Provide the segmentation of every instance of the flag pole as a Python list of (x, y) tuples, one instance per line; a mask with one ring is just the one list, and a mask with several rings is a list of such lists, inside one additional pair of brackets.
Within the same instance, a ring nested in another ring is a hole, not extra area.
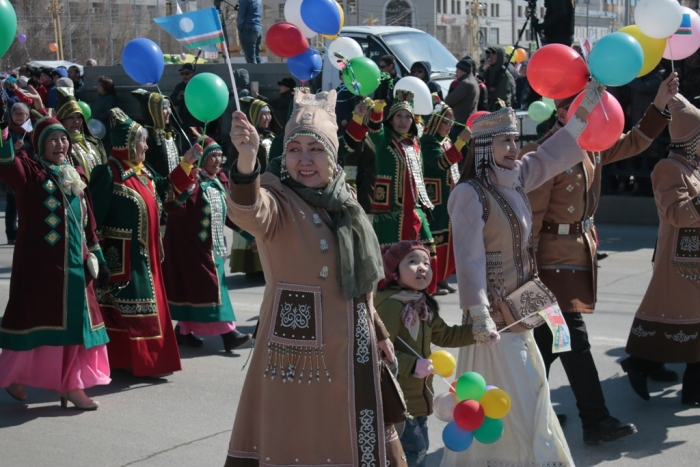
[(229, 72), (236, 106), (237, 111), (241, 111), (235, 80), (233, 73), (231, 62), (228, 49), (228, 44), (224, 39), (224, 53)]

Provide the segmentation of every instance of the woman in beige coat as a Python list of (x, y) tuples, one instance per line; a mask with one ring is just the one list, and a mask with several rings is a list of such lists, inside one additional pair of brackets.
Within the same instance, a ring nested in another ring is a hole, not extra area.
[[(337, 165), (338, 140), (335, 113), (336, 91), (315, 94), (295, 94), (294, 110), (285, 129), (283, 157), (277, 164), (271, 162), (262, 177), (256, 158), (260, 137), (242, 112), (233, 113), (231, 137), (240, 157), (232, 164), (227, 212), (233, 222), (255, 237), (267, 285), (261, 307), (256, 344), (239, 403), (225, 466), (340, 465), (347, 466), (384, 465), (388, 452), (401, 448), (395, 433), (385, 434), (379, 383), (379, 349), (383, 351), (391, 362), (394, 358), (389, 336), (372, 305), (371, 293), (383, 271), (378, 241), (366, 216), (347, 186), (344, 173)], [(387, 445), (385, 441), (394, 437), (396, 441)]]
[(650, 399), (646, 380), (650, 373), (665, 363), (687, 363), (683, 379), (681, 402), (686, 405), (700, 406), (700, 197), (700, 173), (698, 169), (700, 165), (700, 111), (678, 93), (667, 105), (672, 117), (669, 128), (672, 143), (669, 156), (656, 165), (651, 176), (660, 223), (653, 263), (653, 273), (649, 286), (632, 323), (626, 349), (630, 356), (621, 362), (635, 392), (646, 401)]

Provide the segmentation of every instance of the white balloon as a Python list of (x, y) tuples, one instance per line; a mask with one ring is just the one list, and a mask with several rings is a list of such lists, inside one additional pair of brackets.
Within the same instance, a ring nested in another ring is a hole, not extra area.
[(303, 0), (287, 0), (284, 7), (284, 15), (286, 21), (298, 27), (306, 38), (311, 38), (315, 37), (317, 33), (313, 31), (305, 25), (301, 15), (301, 5)]
[(448, 423), (454, 420), (453, 412), (459, 401), (455, 394), (448, 392), (436, 396), (434, 400), (434, 415), (440, 420)]
[(349, 37), (340, 37), (332, 41), (327, 50), (327, 54), (332, 65), (339, 70), (344, 69), (339, 64), (337, 57), (335, 57), (335, 53), (337, 53), (349, 60), (353, 58), (363, 56), (363, 50), (357, 41)]
[(682, 21), (683, 11), (681, 6), (677, 0), (639, 0), (635, 8), (634, 15), (635, 22), (641, 32), (649, 37), (657, 39), (662, 39), (670, 37), (677, 31)]
[(100, 139), (104, 138), (106, 134), (106, 129), (103, 123), (96, 119), (90, 119), (87, 124), (88, 128), (92, 135)]
[(394, 86), (394, 97), (399, 90), (411, 91), (414, 95), (414, 112), (418, 115), (430, 115), (433, 111), (433, 107), (431, 93), (426, 83), (417, 77), (412, 76), (408, 76), (400, 79)]

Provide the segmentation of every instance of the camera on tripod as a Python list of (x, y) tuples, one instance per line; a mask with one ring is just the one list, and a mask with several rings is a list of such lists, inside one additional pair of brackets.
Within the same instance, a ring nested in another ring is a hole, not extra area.
[(527, 6), (526, 17), (530, 18), (530, 19), (535, 26), (539, 25), (539, 20), (537, 17), (537, 0), (526, 0), (527, 4)]

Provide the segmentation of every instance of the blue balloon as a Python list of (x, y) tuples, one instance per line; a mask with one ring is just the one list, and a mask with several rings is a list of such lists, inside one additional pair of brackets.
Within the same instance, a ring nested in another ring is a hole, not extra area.
[(471, 431), (464, 430), (458, 427), (454, 421), (447, 424), (444, 428), (442, 436), (445, 447), (454, 452), (459, 452), (466, 451), (471, 445), (473, 441), (473, 435)]
[(124, 48), (121, 57), (123, 67), (129, 77), (140, 84), (145, 85), (158, 83), (164, 71), (164, 61), (162, 51), (158, 45), (149, 39), (143, 38), (132, 39)]
[(332, 35), (338, 34), (341, 26), (341, 20), (339, 8), (335, 0), (303, 0), (301, 6), (300, 11), (303, 22), (311, 30), (319, 34)]
[(600, 82), (608, 86), (621, 86), (633, 81), (641, 70), (644, 62), (644, 55), (642, 47), (634, 37), (628, 34), (616, 32), (602, 37), (594, 46), (590, 53), (588, 63), (592, 75)]
[(319, 52), (315, 49), (311, 47), (302, 53), (293, 57), (288, 58), (287, 63), (289, 71), (295, 77), (301, 81), (306, 81), (314, 78), (321, 72), (323, 60)]

